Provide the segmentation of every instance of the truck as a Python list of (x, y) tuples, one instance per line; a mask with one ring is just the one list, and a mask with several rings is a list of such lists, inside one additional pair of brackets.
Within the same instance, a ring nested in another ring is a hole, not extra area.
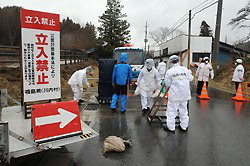
[(145, 59), (144, 54), (144, 52), (142, 48), (136, 47), (131, 47), (126, 45), (123, 47), (118, 47), (113, 50), (113, 58), (117, 60), (118, 64), (119, 62), (119, 60), (120, 54), (124, 52), (127, 53), (127, 63), (131, 66), (132, 70), (133, 83), (134, 82), (136, 82), (140, 72), (144, 64)]

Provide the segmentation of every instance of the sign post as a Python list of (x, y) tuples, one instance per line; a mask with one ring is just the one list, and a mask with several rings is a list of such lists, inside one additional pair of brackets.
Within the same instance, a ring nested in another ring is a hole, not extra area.
[(26, 105), (26, 102), (31, 102), (44, 100), (59, 99), (61, 98), (60, 71), (60, 20), (58, 14), (54, 14), (23, 9), (21, 9), (21, 30), (22, 42), (21, 46), (22, 50), (21, 62), (22, 70), (22, 93), (23, 105)]

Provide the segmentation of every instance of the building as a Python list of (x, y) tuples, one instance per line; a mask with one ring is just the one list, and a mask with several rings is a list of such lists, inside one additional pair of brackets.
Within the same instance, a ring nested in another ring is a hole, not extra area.
[[(168, 41), (160, 45), (160, 50), (155, 52), (154, 55), (154, 59), (157, 65), (161, 57), (165, 63), (171, 55), (180, 55), (181, 65), (188, 67), (188, 36), (186, 35), (181, 35), (179, 36)], [(212, 50), (212, 37), (211, 37), (191, 36), (190, 59), (190, 63), (191, 65), (199, 62), (200, 58), (206, 57), (204, 56), (210, 57)]]
[[(168, 41), (160, 45), (159, 50), (155, 52), (154, 53), (154, 60), (157, 65), (160, 60), (161, 57), (165, 63), (171, 55), (176, 55), (180, 56), (181, 61), (181, 65), (188, 67), (188, 35), (181, 35)], [(195, 36), (191, 36), (190, 47), (190, 66), (194, 66), (198, 65), (202, 58), (207, 57), (211, 58), (210, 59), (211, 61), (212, 57), (212, 45), (213, 41), (212, 37)], [(225, 64), (229, 62), (233, 59), (240, 57), (244, 57), (248, 54), (250, 54), (250, 53), (244, 50), (240, 49), (228, 44), (221, 42), (220, 41), (218, 60), (218, 64), (219, 66)]]
[(250, 53), (250, 52), (236, 47), (232, 45), (222, 42), (220, 42), (219, 47), (218, 64), (220, 66), (225, 64), (230, 63), (236, 59), (238, 58), (249, 57)]

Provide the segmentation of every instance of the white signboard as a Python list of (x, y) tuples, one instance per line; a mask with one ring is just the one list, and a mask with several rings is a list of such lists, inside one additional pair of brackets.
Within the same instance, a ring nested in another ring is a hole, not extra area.
[(60, 71), (60, 20), (58, 14), (53, 14), (22, 9), (21, 11), (22, 43), (22, 60), (23, 90), (24, 102), (37, 101), (41, 100), (56, 99), (61, 98)]

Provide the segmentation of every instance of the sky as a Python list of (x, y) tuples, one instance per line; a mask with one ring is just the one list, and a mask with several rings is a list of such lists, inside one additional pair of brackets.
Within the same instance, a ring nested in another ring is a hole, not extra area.
[[(130, 24), (131, 38), (131, 43), (134, 46), (144, 48), (145, 29), (146, 21), (148, 22), (148, 32), (154, 31), (162, 27), (171, 27), (185, 15), (190, 9), (194, 13), (205, 7), (205, 5), (216, 1), (214, 0), (121, 0), (121, 4), (124, 5), (122, 12), (127, 14), (127, 19)], [(98, 18), (103, 14), (106, 9), (107, 0), (0, 0), (0, 7), (11, 6), (20, 6), (26, 9), (46, 12), (60, 14), (60, 18), (61, 20), (67, 17), (71, 18), (75, 22), (82, 24), (89, 22), (93, 23), (96, 27), (100, 25)], [(236, 17), (238, 10), (245, 6), (249, 0), (223, 0), (223, 4), (222, 19), (220, 40), (231, 44), (245, 37), (249, 33), (249, 29), (234, 29), (228, 24), (232, 18)], [(204, 20), (209, 24), (214, 34), (215, 30), (215, 24), (216, 20), (217, 4), (199, 13), (197, 13), (192, 21), (192, 30), (191, 28), (192, 35), (199, 35), (201, 22)], [(152, 39), (148, 36), (150, 48), (156, 50), (158, 49)], [(186, 33), (188, 30), (188, 21), (178, 28)]]

